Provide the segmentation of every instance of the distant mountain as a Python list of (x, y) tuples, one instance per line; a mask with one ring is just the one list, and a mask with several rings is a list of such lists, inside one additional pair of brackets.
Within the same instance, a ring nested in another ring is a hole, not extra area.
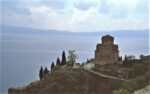
[(20, 35), (21, 33), (21, 35), (25, 34), (29, 35), (28, 34), (30, 35), (35, 34), (41, 34), (39, 35), (43, 34), (42, 35), (46, 34), (47, 36), (47, 34), (51, 35), (64, 34), (68, 34), (71, 32), (65, 31), (51, 30), (44, 30), (29, 28), (23, 27), (19, 27), (11, 26), (1, 25), (1, 34), (15, 34)]
[(57, 36), (100, 36), (108, 34), (113, 35), (115, 37), (122, 37), (120, 38), (126, 37), (139, 38), (137, 37), (148, 38), (149, 36), (149, 29), (139, 30), (120, 30), (105, 32), (107, 31), (98, 31), (94, 32), (96, 31), (86, 32), (72, 32), (68, 31), (52, 30), (53, 29), (47, 30), (43, 30), (30, 28), (22, 27), (18, 27), (3, 25), (1, 25), (1, 34), (8, 35), (17, 35), (15, 34), (20, 35), (42, 35)]

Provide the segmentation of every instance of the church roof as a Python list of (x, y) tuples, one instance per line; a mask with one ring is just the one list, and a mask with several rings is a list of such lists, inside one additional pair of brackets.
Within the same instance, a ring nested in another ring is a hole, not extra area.
[(105, 39), (110, 39), (114, 40), (114, 37), (110, 35), (104, 35), (106, 36), (102, 36), (102, 40)]

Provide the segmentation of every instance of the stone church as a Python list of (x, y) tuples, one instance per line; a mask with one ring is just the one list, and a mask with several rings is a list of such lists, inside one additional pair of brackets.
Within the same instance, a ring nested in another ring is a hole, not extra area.
[(109, 35), (105, 35), (107, 36), (102, 36), (101, 41), (102, 39), (102, 43), (101, 44), (97, 44), (95, 52), (95, 59), (94, 63), (97, 64), (103, 65), (107, 64), (111, 64), (118, 63), (119, 54), (118, 45), (114, 44), (114, 37), (113, 37)]

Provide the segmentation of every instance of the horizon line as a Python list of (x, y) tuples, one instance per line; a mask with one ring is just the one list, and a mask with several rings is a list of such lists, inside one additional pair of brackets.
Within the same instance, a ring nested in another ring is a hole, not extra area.
[(17, 28), (21, 28), (32, 29), (37, 30), (46, 31), (53, 30), (58, 32), (62, 32), (75, 33), (89, 33), (96, 32), (94, 33), (103, 32), (110, 32), (123, 31), (135, 31), (133, 32), (137, 31), (140, 32), (138, 31), (144, 30), (149, 31), (149, 28), (141, 29), (124, 29), (110, 30), (101, 30), (97, 31), (99, 30), (87, 31), (74, 31), (66, 30), (52, 29), (45, 29), (35, 28), (24, 26), (18, 26), (12, 25), (0, 24), (0, 27), (5, 26), (7, 26)]

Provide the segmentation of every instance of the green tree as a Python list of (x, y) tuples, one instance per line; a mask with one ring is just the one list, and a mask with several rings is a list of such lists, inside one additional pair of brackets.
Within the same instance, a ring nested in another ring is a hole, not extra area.
[(62, 56), (62, 58), (61, 65), (65, 65), (66, 63), (66, 58), (65, 51), (63, 51)]
[(84, 66), (84, 62), (83, 61), (82, 66)]
[(127, 61), (127, 56), (125, 55), (124, 61)]
[(41, 81), (43, 79), (44, 71), (43, 73), (43, 68), (42, 65), (39, 72), (39, 77)]
[(131, 60), (135, 59), (135, 56), (133, 55), (128, 55), (127, 58), (127, 60)]
[(136, 59), (135, 58), (135, 56), (133, 55), (125, 55), (125, 60), (124, 58), (125, 61), (130, 60)]
[(142, 53), (139, 57), (141, 58), (139, 59), (143, 59), (144, 57), (144, 55)]
[(54, 66), (54, 62), (52, 62), (51, 67), (51, 71), (52, 71), (55, 65)]
[(73, 65), (76, 61), (76, 60), (78, 57), (76, 53), (75, 52), (77, 51), (73, 50), (69, 50), (68, 53), (68, 60), (71, 66), (73, 66)]
[(47, 68), (46, 66), (44, 70), (44, 75), (48, 75), (49, 73), (48, 69)]
[(56, 63), (56, 65), (60, 65), (60, 60), (58, 56)]

